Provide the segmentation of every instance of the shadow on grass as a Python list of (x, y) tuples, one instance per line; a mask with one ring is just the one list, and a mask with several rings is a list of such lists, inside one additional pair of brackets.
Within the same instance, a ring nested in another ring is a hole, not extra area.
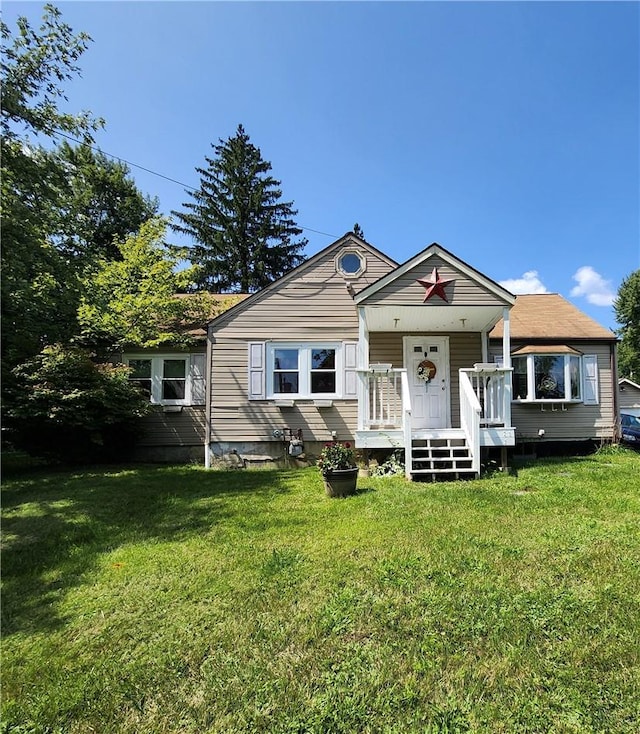
[(171, 467), (143, 466), (118, 469), (111, 467), (66, 471), (45, 471), (39, 468), (4, 479), (2, 493), (3, 523), (3, 556), (2, 627), (4, 636), (20, 631), (52, 630), (62, 624), (57, 609), (67, 590), (83, 584), (83, 577), (94, 569), (100, 556), (129, 543), (151, 540), (170, 541), (206, 533), (220, 523), (264, 523), (264, 507), (273, 496), (287, 491), (286, 473), (274, 471), (234, 472), (207, 471), (197, 467)]

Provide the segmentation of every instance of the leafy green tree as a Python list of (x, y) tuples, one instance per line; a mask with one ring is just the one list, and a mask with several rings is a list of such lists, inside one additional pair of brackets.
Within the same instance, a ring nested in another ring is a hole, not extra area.
[(302, 251), (307, 243), (306, 239), (296, 239), (302, 232), (293, 219), (297, 213), (290, 202), (281, 201), (282, 193), (279, 182), (270, 175), (271, 164), (263, 159), (259, 148), (252, 144), (243, 127), (239, 125), (234, 136), (214, 146), (215, 158), (204, 157), (208, 168), (195, 168), (200, 175), (200, 186), (197, 191), (189, 192), (193, 200), (183, 204), (184, 211), (171, 213), (179, 220), (172, 228), (193, 238), (195, 244), (189, 248), (188, 257), (199, 268), (195, 286), (217, 292), (252, 292), (260, 289), (303, 261)]
[(95, 258), (118, 259), (122, 256), (115, 242), (137, 232), (143, 223), (157, 215), (158, 201), (145, 196), (139, 190), (130, 175), (129, 167), (121, 162), (112, 160), (100, 152), (95, 152), (88, 146), (73, 147), (63, 142), (55, 153), (55, 159), (65, 173), (65, 184), (62, 192), (61, 211), (61, 232), (59, 236), (58, 247), (68, 256), (81, 259), (88, 263)]
[(89, 287), (85, 289), (78, 311), (80, 330), (79, 342), (99, 348), (101, 355), (119, 351), (131, 346), (154, 347), (164, 344), (178, 344), (188, 340), (184, 328), (191, 322), (204, 323), (208, 316), (208, 301), (194, 297), (188, 299), (175, 297), (193, 279), (190, 269), (178, 270), (179, 255), (170, 253), (164, 242), (166, 223), (162, 218), (154, 218), (142, 224), (139, 232), (116, 244), (121, 260), (101, 260), (95, 271), (91, 273)]
[(84, 462), (100, 460), (122, 460), (133, 443), (133, 437), (139, 420), (149, 409), (148, 400), (129, 379), (129, 369), (123, 365), (95, 364), (86, 350), (58, 345), (48, 345), (37, 356), (15, 368), (16, 394), (6, 415), (10, 439), (15, 446), (34, 455), (67, 462)]
[(619, 288), (614, 307), (617, 322), (622, 326), (617, 332), (621, 339), (618, 349), (618, 359), (619, 375), (637, 381), (640, 377), (640, 270), (636, 270), (623, 280)]
[(62, 22), (60, 11), (46, 4), (40, 30), (33, 29), (25, 18), (18, 18), (15, 37), (6, 24), (0, 23), (3, 46), (1, 65), (3, 83), (0, 91), (2, 178), (2, 277), (1, 288), (3, 388), (11, 384), (11, 367), (41, 351), (44, 344), (67, 339), (73, 334), (79, 289), (77, 273), (64, 256), (52, 246), (51, 233), (58, 231), (60, 195), (64, 185), (64, 172), (51, 155), (36, 141), (48, 138), (57, 130), (80, 137), (87, 142), (103, 122), (86, 113), (72, 114), (59, 109), (59, 104), (65, 100), (63, 84), (78, 74), (77, 61), (87, 47), (89, 39), (86, 34), (74, 35), (70, 27)]

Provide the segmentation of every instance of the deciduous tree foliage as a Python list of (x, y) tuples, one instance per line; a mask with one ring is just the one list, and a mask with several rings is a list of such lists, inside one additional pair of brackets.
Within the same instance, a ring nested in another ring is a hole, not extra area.
[(86, 113), (72, 114), (59, 109), (59, 104), (65, 100), (63, 84), (80, 72), (76, 62), (88, 46), (89, 37), (85, 34), (74, 35), (71, 28), (61, 21), (60, 11), (47, 4), (39, 31), (33, 29), (25, 18), (18, 19), (15, 37), (5, 23), (0, 23), (3, 44), (1, 101), (2, 159), (2, 347), (3, 385), (10, 383), (10, 371), (13, 366), (37, 353), (45, 344), (70, 338), (76, 327), (75, 316), (80, 286), (76, 269), (53, 245), (52, 233), (59, 232), (60, 210), (60, 194), (64, 186), (64, 172), (52, 157), (37, 141), (43, 137), (48, 138), (56, 129), (91, 142), (91, 135), (103, 122)]
[(188, 258), (200, 269), (194, 286), (217, 292), (252, 292), (260, 289), (303, 261), (302, 251), (307, 243), (307, 239), (297, 239), (302, 232), (293, 219), (297, 212), (290, 202), (281, 201), (282, 193), (279, 182), (270, 174), (271, 164), (263, 159), (259, 148), (252, 144), (243, 127), (239, 125), (235, 135), (214, 145), (215, 157), (205, 157), (207, 168), (195, 168), (200, 175), (200, 188), (190, 193), (193, 200), (183, 204), (184, 210), (171, 212), (178, 220), (173, 229), (191, 236), (196, 243), (189, 249)]
[(640, 270), (636, 270), (623, 280), (618, 291), (614, 306), (617, 322), (622, 326), (617, 332), (621, 339), (618, 349), (618, 365), (620, 377), (626, 377), (635, 381), (640, 380)]
[[(53, 6), (46, 5), (40, 29), (33, 29), (25, 18), (19, 18), (14, 34), (5, 23), (0, 23), (3, 44), (1, 97), (2, 167), (2, 387), (4, 422), (12, 442), (33, 452), (55, 454), (61, 458), (92, 459), (127, 434), (127, 429), (140, 415), (143, 402), (127, 380), (127, 370), (95, 364), (95, 356), (68, 346), (79, 337), (78, 309), (83, 291), (91, 292), (93, 272), (100, 271), (107, 258), (122, 255), (113, 244), (113, 236), (124, 237), (155, 213), (155, 203), (142, 196), (128, 177), (126, 166), (112, 163), (87, 147), (102, 122), (86, 112), (70, 113), (61, 109), (66, 100), (64, 86), (79, 73), (78, 61), (91, 39), (82, 33), (76, 35)], [(82, 147), (54, 146), (58, 132), (81, 140)], [(153, 311), (156, 303), (151, 297), (148, 310)], [(145, 309), (139, 308), (139, 319), (145, 319)]]
[(58, 345), (48, 345), (39, 355), (16, 368), (15, 398), (7, 412), (13, 444), (32, 454), (58, 460), (77, 462), (115, 459), (122, 460), (131, 446), (136, 423), (149, 409), (149, 402), (129, 380), (129, 370), (121, 365), (95, 364), (86, 350)]
[(164, 344), (176, 344), (186, 340), (183, 327), (185, 319), (200, 320), (201, 325), (207, 320), (209, 304), (204, 297), (201, 302), (194, 296), (187, 300), (175, 297), (193, 279), (190, 269), (178, 270), (179, 258), (169, 253), (164, 241), (166, 222), (158, 217), (142, 224), (140, 231), (115, 244), (120, 257), (118, 260), (101, 260), (91, 277), (91, 285), (82, 296), (78, 312), (81, 342), (96, 347), (102, 352), (119, 351), (131, 346), (154, 347)]

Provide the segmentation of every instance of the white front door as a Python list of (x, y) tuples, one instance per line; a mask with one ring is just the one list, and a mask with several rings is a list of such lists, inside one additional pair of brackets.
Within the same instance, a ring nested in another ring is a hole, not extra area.
[(411, 397), (412, 415), (412, 429), (440, 428), (449, 427), (450, 417), (449, 342), (448, 337), (418, 336), (404, 337), (404, 364), (407, 369)]

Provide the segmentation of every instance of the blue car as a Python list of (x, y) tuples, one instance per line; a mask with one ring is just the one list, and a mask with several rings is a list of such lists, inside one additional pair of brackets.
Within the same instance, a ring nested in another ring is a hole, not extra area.
[(630, 414), (623, 414), (621, 416), (622, 441), (636, 446), (640, 448), (640, 418)]

